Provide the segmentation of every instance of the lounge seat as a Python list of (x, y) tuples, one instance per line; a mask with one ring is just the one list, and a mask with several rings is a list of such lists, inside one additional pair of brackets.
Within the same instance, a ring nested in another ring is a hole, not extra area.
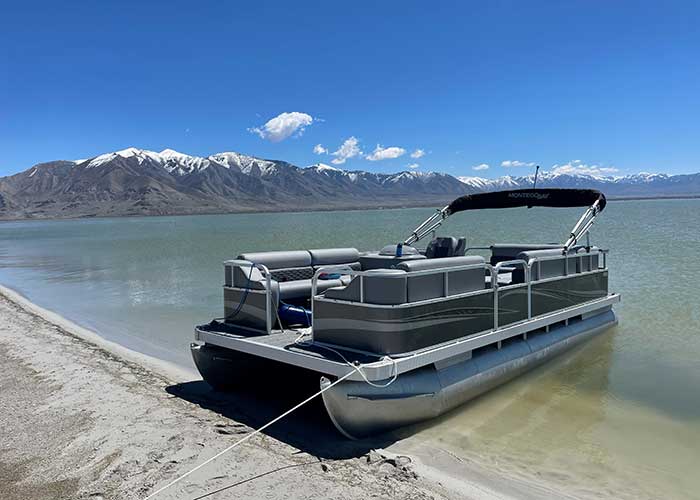
[[(359, 250), (352, 248), (334, 248), (291, 251), (256, 252), (240, 254), (237, 261), (230, 261), (226, 263), (226, 283), (239, 288), (248, 288), (256, 290), (266, 290), (266, 279), (258, 268), (253, 267), (251, 275), (251, 267), (241, 260), (264, 265), (269, 269), (272, 279), (271, 285), (275, 299), (287, 300), (309, 298), (312, 291), (312, 278), (315, 271), (322, 267), (333, 265), (346, 265), (354, 269), (359, 269)], [(349, 276), (341, 276), (340, 279), (325, 280), (321, 279), (317, 280), (317, 291), (322, 292), (329, 288), (341, 286), (348, 284), (350, 280)]]

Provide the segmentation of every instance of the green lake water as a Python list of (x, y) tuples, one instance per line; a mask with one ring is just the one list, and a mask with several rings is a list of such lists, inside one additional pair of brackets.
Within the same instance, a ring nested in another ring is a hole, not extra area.
[[(573, 352), (502, 387), (427, 426), (408, 439), (410, 446), (435, 445), (489, 468), (535, 481), (542, 480), (580, 498), (700, 498), (700, 257), (700, 200), (611, 201), (592, 231), (592, 242), (609, 250), (611, 290), (622, 294), (622, 303), (616, 307), (620, 325)], [(33, 301), (130, 348), (191, 368), (188, 348), (194, 325), (222, 315), (223, 261), (245, 251), (353, 246), (365, 251), (401, 240), (432, 211), (428, 209), (362, 211), (34, 221), (0, 223), (0, 282), (24, 294)], [(470, 246), (512, 242), (561, 242), (577, 218), (580, 210), (535, 208), (463, 213), (450, 217), (441, 233), (467, 237)]]

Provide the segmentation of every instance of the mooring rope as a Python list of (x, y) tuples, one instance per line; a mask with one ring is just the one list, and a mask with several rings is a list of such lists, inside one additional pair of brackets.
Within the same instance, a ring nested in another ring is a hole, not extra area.
[[(217, 454), (144, 498), (144, 500), (149, 500), (193, 473), (264, 430), (275, 423), (333, 387), (357, 372), (364, 381), (372, 387), (381, 388), (387, 387), (395, 382), (398, 377), (398, 367), (395, 359), (388, 356), (385, 357), (393, 362), (393, 368), (391, 378), (384, 384), (378, 384), (369, 380), (362, 370), (360, 364), (351, 362), (341, 353), (334, 349), (324, 345), (316, 345), (316, 347), (320, 347), (336, 354), (354, 371), (350, 371), (305, 400), (285, 412), (259, 428), (248, 434), (238, 441), (234, 443)], [(308, 333), (303, 331), (295, 340), (293, 344), (302, 345), (312, 345), (307, 341), (302, 340)], [(285, 331), (278, 310), (276, 312), (279, 325), (283, 332)]]
[(261, 427), (248, 434), (238, 441), (234, 443), (220, 452), (164, 486), (144, 498), (144, 500), (148, 500), (154, 497), (182, 480), (201, 468), (243, 443), (304, 405), (354, 374), (354, 370), (349, 372), (300, 403), (278, 416)]

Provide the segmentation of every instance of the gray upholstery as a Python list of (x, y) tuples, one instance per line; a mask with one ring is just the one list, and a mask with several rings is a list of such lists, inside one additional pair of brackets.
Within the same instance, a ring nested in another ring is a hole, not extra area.
[[(274, 294), (283, 300), (309, 298), (312, 291), (311, 280), (315, 269), (311, 264), (317, 264), (316, 268), (329, 265), (340, 264), (348, 264), (355, 269), (359, 269), (359, 252), (352, 248), (342, 248), (338, 249), (318, 249), (307, 251), (282, 251), (249, 253), (241, 254), (238, 258), (267, 266), (272, 277), (271, 286)], [(267, 282), (259, 269), (253, 267), (253, 273), (249, 282), (250, 265), (232, 262), (226, 265), (226, 285), (242, 288), (248, 287), (255, 290), (264, 290)], [(320, 293), (327, 289), (344, 285), (350, 282), (349, 276), (341, 276), (341, 279), (327, 280), (318, 279), (317, 284), (317, 289)]]
[[(252, 289), (256, 289), (260, 290), (265, 288), (265, 279), (259, 269), (253, 267), (251, 272), (251, 266), (247, 265), (242, 265), (230, 266), (226, 266), (232, 273), (232, 286), (242, 288), (248, 287)], [(248, 286), (249, 282), (249, 276), (250, 278), (250, 286)]]
[(567, 257), (562, 256), (562, 250), (558, 249), (550, 249), (548, 250), (535, 250), (520, 253), (516, 258), (528, 261), (533, 258), (552, 257), (560, 257), (559, 259), (549, 260), (534, 263), (531, 270), (531, 280), (537, 280), (577, 273), (577, 263), (578, 259), (572, 253)]
[(466, 251), (466, 238), (462, 237), (463, 238), (459, 238), (457, 242), (457, 246), (454, 253), (455, 256), (464, 256)]
[(359, 261), (359, 251), (354, 248), (332, 248), (328, 249), (312, 249), (308, 251), (311, 257), (311, 265), (315, 267), (327, 265), (341, 264), (357, 262)]
[[(394, 305), (407, 303), (406, 290), (407, 288), (406, 283), (405, 272), (401, 270), (391, 269), (376, 269), (368, 272), (364, 277), (364, 302), (372, 304)], [(332, 288), (326, 291), (325, 297), (329, 298), (359, 302), (360, 300), (360, 278), (359, 276), (352, 279), (350, 284), (342, 288)], [(399, 277), (392, 276), (402, 275)]]
[(400, 257), (396, 257), (395, 255), (382, 255), (378, 253), (368, 253), (360, 256), (360, 261), (362, 270), (383, 269), (389, 269), (394, 268), (399, 264), (406, 261), (417, 260), (423, 260), (427, 258), (424, 255), (416, 254), (405, 254)]
[(251, 261), (257, 264), (264, 264), (269, 270), (278, 269), (307, 267), (311, 267), (312, 263), (312, 258), (310, 252), (302, 249), (297, 251), (278, 251), (245, 253), (238, 256), (238, 259)]
[[(347, 262), (330, 264), (318, 265), (313, 266), (313, 270), (315, 271), (319, 269), (331, 266), (339, 265), (346, 266), (354, 270), (358, 271), (362, 270), (360, 261), (354, 262)], [(331, 272), (343, 272), (343, 270), (341, 269), (336, 271), (328, 271)]]
[(499, 244), (491, 246), (492, 255), (490, 261), (491, 266), (503, 261), (516, 260), (520, 253), (529, 251), (550, 249), (563, 248), (563, 245), (555, 244)]
[[(407, 281), (407, 302), (413, 302), (445, 296), (444, 281), (444, 272), (419, 276), (408, 276)], [(485, 285), (485, 267), (448, 272), (448, 296), (484, 289)], [(476, 256), (437, 258), (418, 261), (410, 261), (399, 264), (397, 268), (408, 272), (435, 269), (441, 269), (453, 267), (484, 264), (484, 257)]]
[(438, 237), (429, 242), (425, 254), (428, 259), (450, 257), (455, 256), (458, 244), (457, 238), (452, 237)]
[[(312, 281), (310, 280), (301, 280), (278, 283), (279, 288), (280, 298), (283, 300), (308, 298), (311, 296), (312, 288)], [(320, 293), (330, 288), (342, 286), (344, 282), (340, 279), (333, 279), (329, 280), (317, 280), (317, 292)]]

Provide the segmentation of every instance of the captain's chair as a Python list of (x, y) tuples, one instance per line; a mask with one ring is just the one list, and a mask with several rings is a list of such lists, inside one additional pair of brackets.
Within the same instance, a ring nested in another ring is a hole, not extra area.
[(428, 244), (425, 255), (428, 259), (460, 256), (464, 256), (466, 248), (466, 238), (459, 238), (459, 240), (453, 237), (437, 237)]

